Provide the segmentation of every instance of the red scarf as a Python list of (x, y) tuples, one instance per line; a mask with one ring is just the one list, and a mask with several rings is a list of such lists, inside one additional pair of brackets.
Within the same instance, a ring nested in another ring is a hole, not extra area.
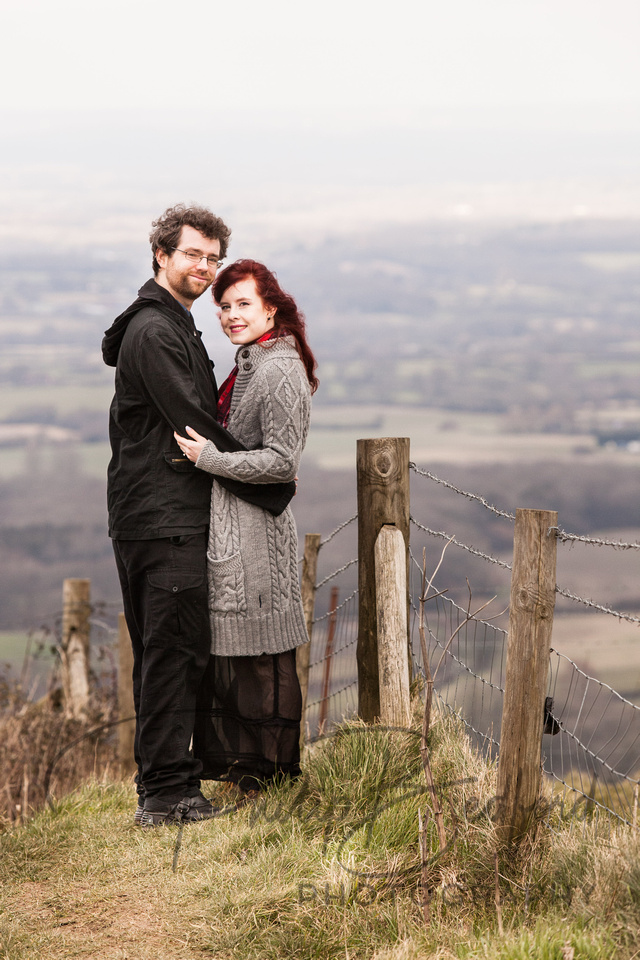
[[(238, 372), (238, 367), (236, 364), (220, 388), (217, 409), (218, 422), (226, 428), (228, 424), (232, 396), (233, 390)], [(273, 330), (269, 330), (255, 342), (261, 343), (275, 338), (276, 334)]]

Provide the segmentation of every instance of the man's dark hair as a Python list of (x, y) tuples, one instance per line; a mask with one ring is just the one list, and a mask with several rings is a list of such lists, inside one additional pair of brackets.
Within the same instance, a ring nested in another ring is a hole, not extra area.
[(222, 260), (226, 255), (231, 232), (222, 219), (214, 215), (208, 208), (196, 205), (187, 207), (182, 203), (169, 208), (157, 219), (152, 224), (152, 230), (149, 237), (152, 249), (153, 259), (152, 263), (154, 275), (158, 274), (160, 267), (156, 259), (156, 252), (160, 249), (170, 257), (178, 243), (183, 226), (189, 226), (197, 230), (207, 238), (213, 240), (217, 239), (220, 243), (220, 259)]

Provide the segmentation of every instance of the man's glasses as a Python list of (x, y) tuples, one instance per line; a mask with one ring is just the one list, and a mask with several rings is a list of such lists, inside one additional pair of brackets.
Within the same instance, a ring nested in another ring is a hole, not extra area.
[(206, 256), (194, 251), (187, 251), (174, 247), (172, 249), (182, 253), (188, 261), (198, 264), (204, 259), (209, 267), (214, 268), (218, 268), (222, 265), (223, 261), (212, 255), (210, 256)]

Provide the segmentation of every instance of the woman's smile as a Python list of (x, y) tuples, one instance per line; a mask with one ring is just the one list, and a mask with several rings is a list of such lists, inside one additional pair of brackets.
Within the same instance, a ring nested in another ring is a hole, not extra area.
[(238, 345), (251, 343), (257, 340), (274, 326), (274, 320), (275, 308), (266, 306), (257, 292), (255, 281), (252, 277), (240, 281), (226, 289), (220, 303), (220, 319), (223, 332), (228, 336), (232, 343)]

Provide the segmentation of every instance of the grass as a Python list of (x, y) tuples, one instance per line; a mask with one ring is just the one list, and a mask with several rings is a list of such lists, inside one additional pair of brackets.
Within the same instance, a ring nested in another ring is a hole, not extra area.
[(28, 640), (28, 634), (24, 631), (0, 631), (0, 663), (9, 663), (12, 665), (21, 666), (24, 659)]
[[(431, 918), (425, 928), (420, 902), (417, 809), (427, 810), (416, 731), (391, 731), (350, 722), (308, 751), (301, 780), (274, 786), (255, 804), (208, 823), (146, 831), (133, 827), (134, 794), (131, 784), (95, 778), (70, 795), (56, 799), (24, 825), (10, 827), (0, 834), (0, 958), (112, 958), (182, 960), (209, 958), (242, 960), (286, 957), (409, 960), (413, 958), (558, 958), (601, 958), (633, 958), (640, 929), (640, 845), (633, 831), (603, 825), (563, 823), (554, 812), (553, 831), (539, 822), (529, 840), (518, 853), (500, 852), (499, 869), (503, 930), (500, 934), (495, 900), (494, 833), (490, 814), (495, 783), (495, 768), (473, 753), (455, 720), (438, 718), (431, 739), (433, 771), (444, 802), (448, 847), (438, 855), (436, 831), (428, 825)], [(231, 787), (211, 784), (210, 789), (222, 804), (229, 801)]]

